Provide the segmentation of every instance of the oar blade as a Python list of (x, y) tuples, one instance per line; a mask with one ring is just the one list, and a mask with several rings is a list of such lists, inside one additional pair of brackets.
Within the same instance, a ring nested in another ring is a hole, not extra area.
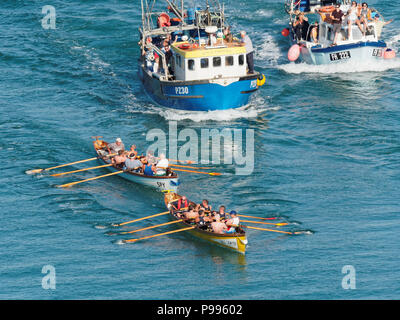
[(28, 170), (24, 172), (29, 175), (30, 175), (39, 173), (43, 171), (45, 169), (31, 169), (33, 170)]

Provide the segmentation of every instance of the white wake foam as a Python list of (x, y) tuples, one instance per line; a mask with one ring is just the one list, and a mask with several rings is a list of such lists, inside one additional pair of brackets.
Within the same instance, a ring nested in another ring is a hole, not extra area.
[(314, 73), (326, 74), (345, 73), (372, 72), (381, 72), (386, 71), (392, 69), (396, 69), (400, 68), (400, 58), (394, 58), (396, 59), (378, 61), (374, 63), (354, 63), (354, 62), (326, 65), (312, 65), (304, 63), (293, 63), (278, 65), (277, 68), (291, 74)]
[(257, 39), (255, 45), (255, 59), (257, 63), (262, 62), (262, 68), (266, 65), (277, 65), (278, 60), (281, 56), (281, 52), (279, 47), (272, 36), (267, 33), (257, 35), (253, 39)]
[[(150, 105), (147, 105), (146, 109), (141, 108), (141, 113), (156, 114), (162, 117), (166, 120), (171, 121), (175, 121), (190, 120), (194, 122), (213, 121), (222, 122), (227, 121), (231, 121), (239, 119), (254, 118), (260, 114), (269, 110), (276, 110), (276, 108), (260, 107), (256, 107), (252, 106), (245, 108), (230, 109), (226, 110), (205, 111), (190, 111), (170, 109), (163, 108)], [(134, 112), (134, 110), (130, 110)]]

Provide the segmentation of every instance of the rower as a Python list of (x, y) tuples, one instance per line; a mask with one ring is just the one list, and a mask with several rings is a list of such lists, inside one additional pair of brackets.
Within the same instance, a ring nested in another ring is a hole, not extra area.
[(215, 220), (215, 222), (212, 222), (211, 225), (212, 229), (214, 233), (222, 234), (227, 231), (227, 229), (226, 224), (220, 221), (220, 219), (219, 215), (216, 215)]
[(131, 171), (138, 171), (142, 167), (142, 163), (140, 160), (136, 159), (135, 160), (135, 156), (132, 152), (125, 161), (125, 165), (124, 170)]
[(226, 217), (225, 209), (226, 209), (224, 205), (222, 205), (219, 207), (219, 211), (218, 213), (221, 219), (225, 219)]
[(181, 210), (181, 208), (187, 208), (189, 204), (189, 202), (187, 198), (185, 197), (187, 196), (183, 196), (178, 200), (176, 208), (173, 204), (173, 207), (177, 210)]
[(127, 155), (129, 158), (136, 157), (138, 153), (136, 150), (136, 145), (132, 145), (129, 151), (127, 151)]
[(198, 204), (198, 209), (202, 209), (207, 212), (210, 212), (212, 209), (211, 204), (210, 206), (208, 200), (204, 199), (203, 199), (201, 204)]
[(143, 174), (149, 176), (153, 176), (155, 172), (155, 170), (154, 166), (146, 161), (145, 160), (142, 166)]
[(112, 163), (117, 167), (122, 169), (127, 158), (124, 153), (124, 150), (120, 149), (122, 150), (119, 150), (118, 155), (117, 155), (112, 159)]
[(169, 162), (167, 158), (166, 160), (165, 154), (161, 153), (163, 154), (160, 154), (160, 159), (157, 164), (156, 167), (156, 175), (161, 175), (159, 176), (166, 175), (166, 171), (169, 166)]
[(205, 215), (204, 210), (200, 209), (199, 212), (198, 225), (200, 229), (205, 230), (206, 230), (208, 226), (207, 225), (208, 219)]
[(240, 220), (238, 216), (236, 211), (232, 210), (230, 213), (230, 216), (231, 218), (227, 220), (226, 224), (228, 228), (228, 230), (224, 233), (234, 233), (236, 232), (236, 228), (239, 227), (240, 223)]
[(199, 222), (199, 216), (198, 212), (195, 211), (195, 207), (192, 203), (191, 205), (190, 203), (188, 211), (184, 213), (186, 218), (187, 219), (189, 223), (195, 223)]
[(121, 138), (117, 138), (114, 143), (109, 143), (107, 147), (110, 154), (113, 153), (117, 153), (121, 150), (124, 150), (125, 148), (123, 143), (122, 142)]

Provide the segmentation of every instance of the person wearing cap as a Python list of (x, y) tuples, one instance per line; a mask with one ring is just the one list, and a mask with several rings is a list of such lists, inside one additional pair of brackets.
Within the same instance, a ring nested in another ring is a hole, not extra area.
[(378, 39), (380, 38), (382, 31), (383, 27), (389, 24), (394, 20), (392, 19), (388, 21), (380, 20), (380, 18), (379, 14), (375, 14), (374, 19), (376, 35)]
[(128, 157), (132, 157), (135, 158), (137, 156), (138, 152), (136, 150), (136, 145), (132, 145), (129, 151), (126, 152), (126, 154)]
[(236, 211), (232, 210), (229, 214), (231, 218), (227, 220), (227, 226), (232, 227), (233, 229), (239, 226), (240, 222), (240, 220), (238, 216)]
[(108, 149), (109, 153), (117, 153), (121, 150), (125, 150), (125, 147), (123, 143), (122, 142), (121, 138), (117, 138), (114, 143), (112, 143), (108, 144)]
[(140, 160), (136, 159), (134, 158), (136, 158), (135, 154), (131, 153), (131, 155), (130, 153), (125, 161), (125, 165), (124, 170), (133, 171), (137, 171), (142, 167), (142, 163)]
[(241, 43), (245, 46), (246, 50), (246, 59), (248, 67), (248, 71), (250, 74), (254, 73), (254, 50), (251, 39), (250, 38), (246, 33), (245, 31), (241, 31), (240, 33), (241, 37)]

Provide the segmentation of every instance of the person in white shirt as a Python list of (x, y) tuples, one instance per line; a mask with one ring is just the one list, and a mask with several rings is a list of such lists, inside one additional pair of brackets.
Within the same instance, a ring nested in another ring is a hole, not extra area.
[(117, 154), (120, 150), (125, 150), (125, 147), (123, 143), (122, 142), (121, 138), (117, 138), (114, 143), (111, 143), (107, 145), (109, 153), (113, 153)]
[(160, 159), (157, 164), (156, 167), (156, 175), (165, 175), (166, 173), (167, 168), (169, 167), (169, 162), (167, 158), (166, 159), (165, 154), (161, 153), (163, 154), (160, 154)]
[(254, 73), (254, 50), (251, 39), (249, 37), (246, 33), (245, 31), (241, 31), (241, 41), (244, 45), (246, 49), (246, 57), (248, 68), (248, 72), (251, 73), (249, 74)]
[(224, 233), (234, 233), (236, 230), (236, 226), (237, 228), (240, 224), (240, 220), (238, 216), (237, 217), (237, 212), (232, 210), (230, 213), (230, 216), (231, 218), (227, 220), (226, 225), (228, 226), (228, 230)]

